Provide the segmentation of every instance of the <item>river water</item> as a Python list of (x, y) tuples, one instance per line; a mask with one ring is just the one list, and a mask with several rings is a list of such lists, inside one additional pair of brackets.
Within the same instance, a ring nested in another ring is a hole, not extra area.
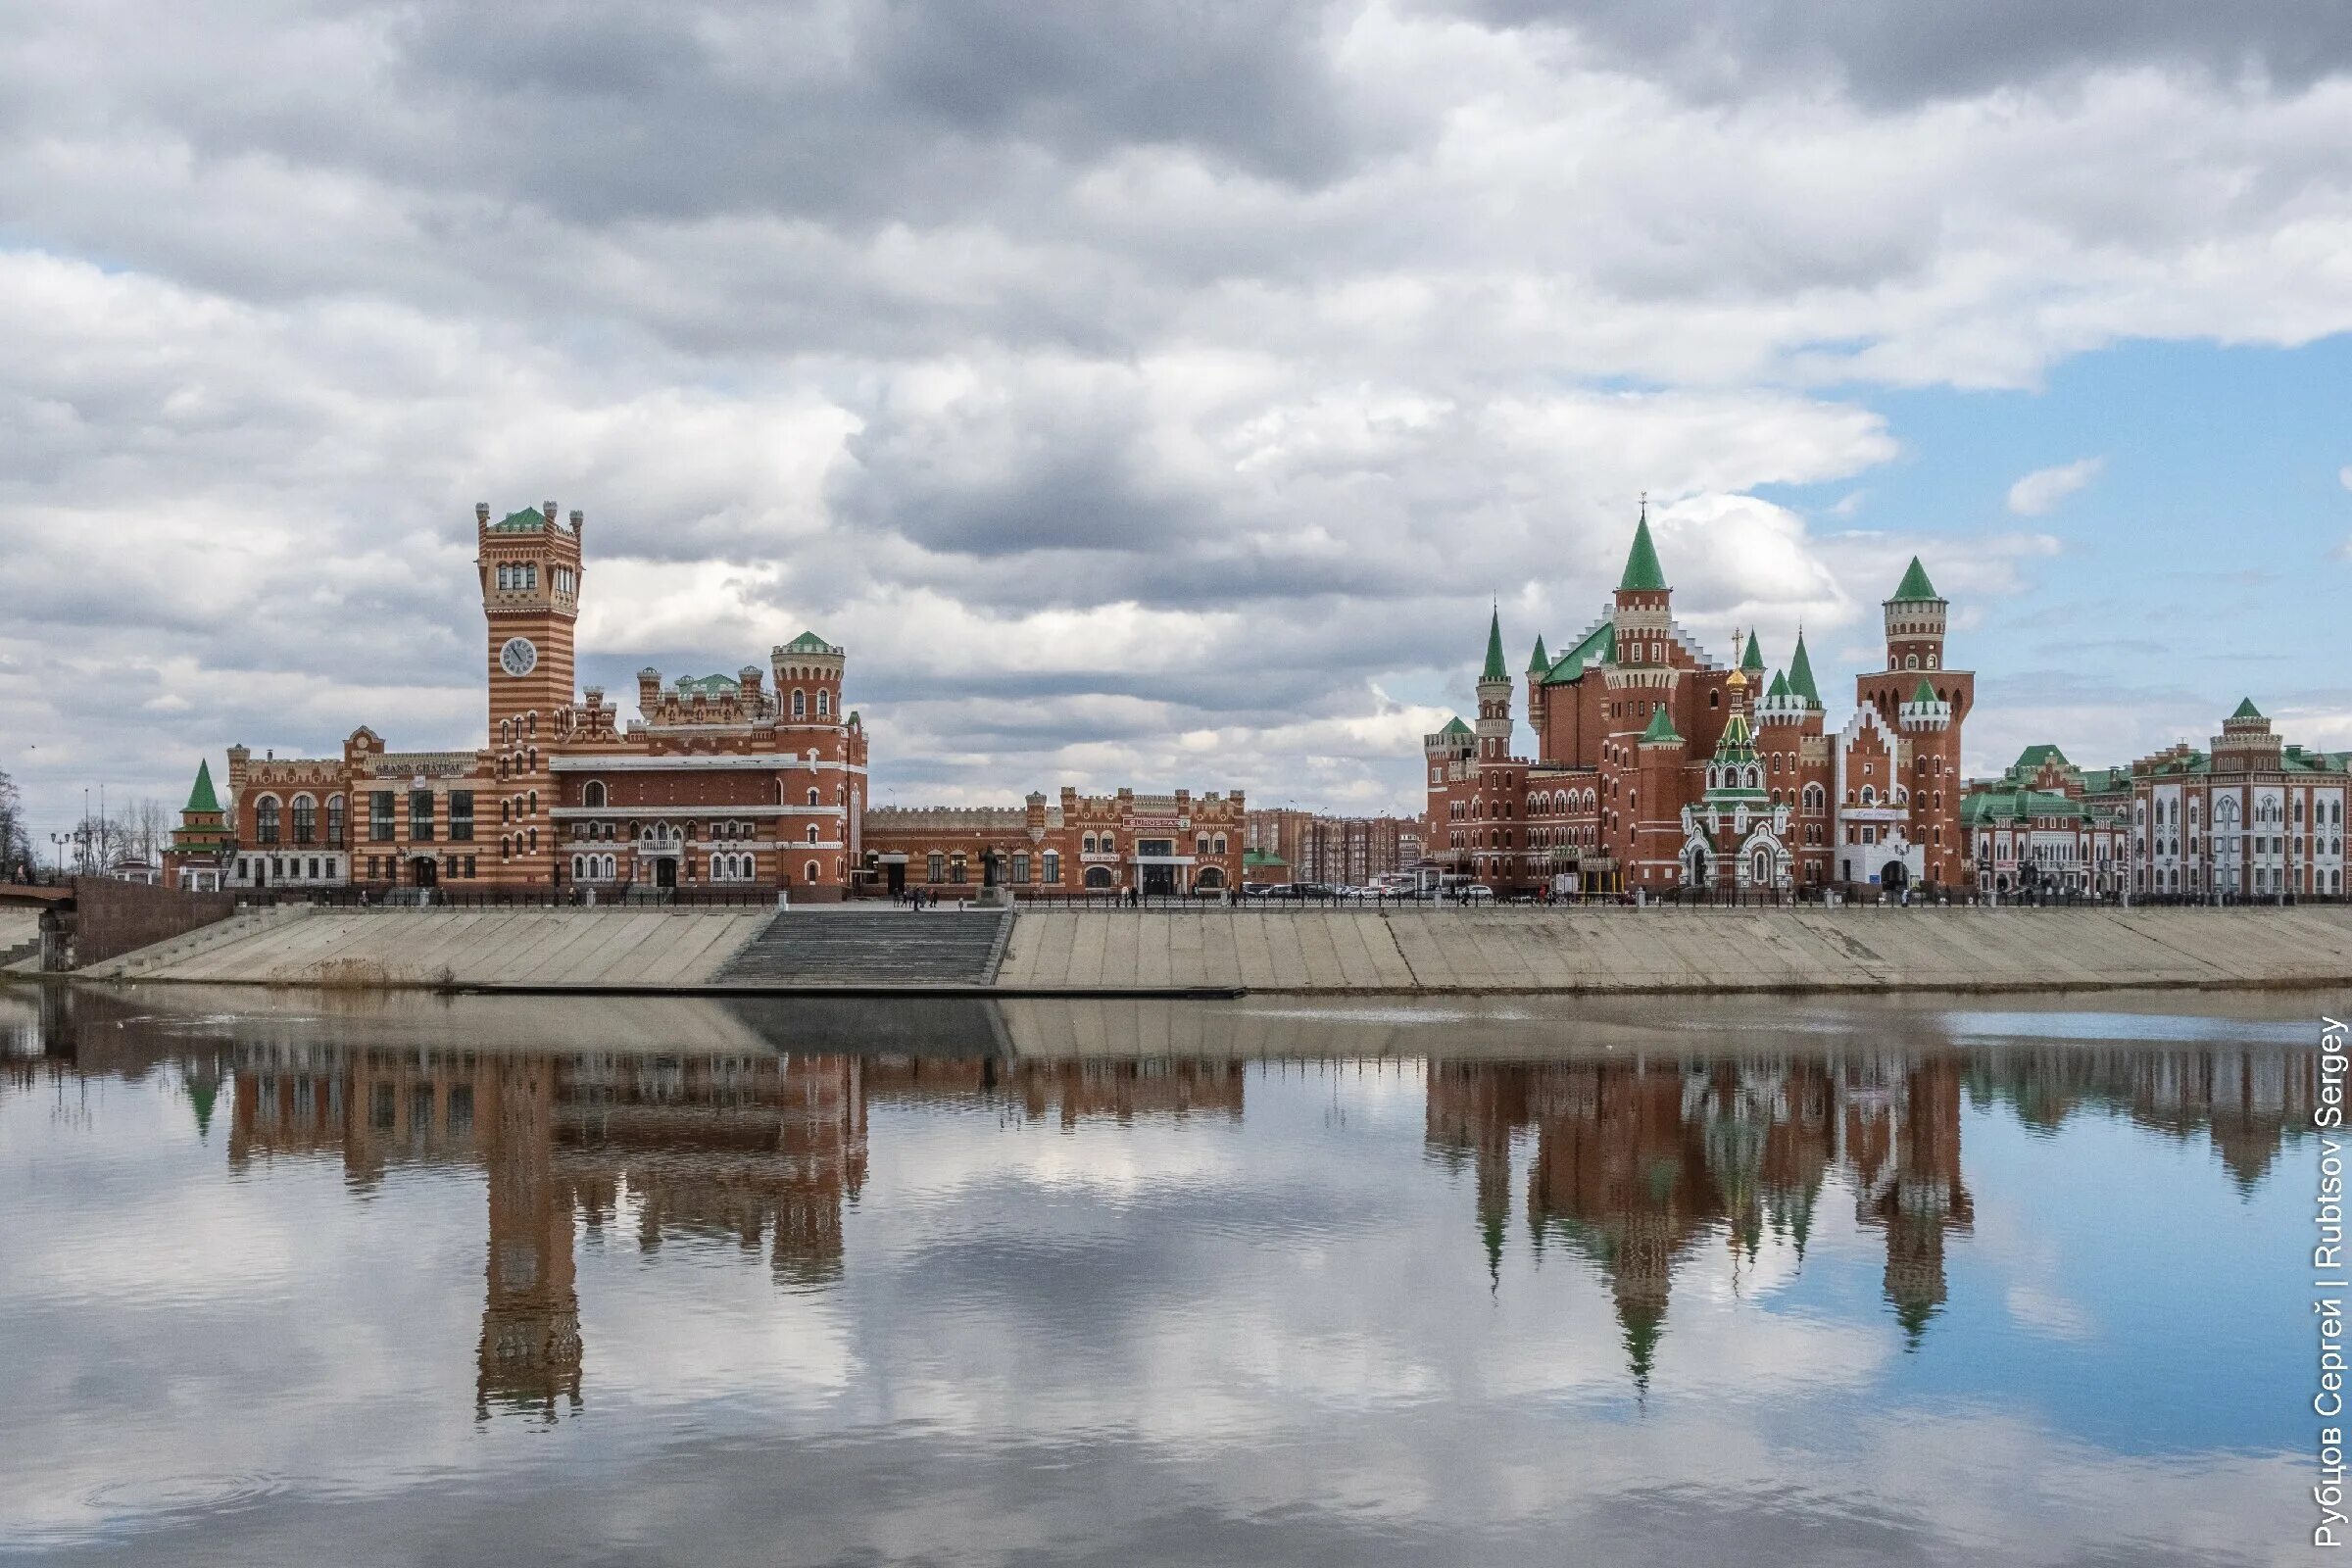
[(0, 1555), (65, 1563), (1794, 1563), (2230, 1564), (2300, 1559), (2314, 1522), (2312, 1245), (2319, 998), (1691, 1003), (1332, 1006), (1278, 1003), (827, 1004), (277, 997), (147, 988), (133, 995), (0, 993)]

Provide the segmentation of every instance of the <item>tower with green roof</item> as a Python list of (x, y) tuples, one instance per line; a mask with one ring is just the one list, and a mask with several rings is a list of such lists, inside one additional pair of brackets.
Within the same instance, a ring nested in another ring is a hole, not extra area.
[(1947, 619), (1948, 603), (1937, 594), (1919, 558), (1914, 556), (1891, 597), (1883, 604), (1888, 670), (1935, 670), (1941, 665)]
[[(1867, 716), (1886, 736), (1887, 778), (1863, 777), (1863, 787), (1875, 787), (1881, 799), (1898, 798), (1905, 820), (1881, 826), (1880, 844), (1888, 842), (1889, 829), (1899, 828), (1907, 874), (1928, 885), (1956, 889), (1967, 885), (1968, 865), (1959, 808), (1966, 785), (1961, 771), (1962, 726), (1974, 703), (1974, 673), (1949, 667), (1945, 653), (1948, 604), (1935, 586), (1923, 562), (1914, 556), (1884, 605), (1885, 667), (1856, 677), (1857, 723)], [(1839, 748), (1851, 748), (1861, 738), (1850, 724)], [(1854, 860), (1858, 877), (1862, 858), (1840, 857)]]
[(1642, 688), (1647, 701), (1663, 696), (1672, 684), (1673, 653), (1677, 642), (1672, 622), (1671, 594), (1648, 523), (1645, 498), (1614, 598), (1611, 615), (1612, 641), (1610, 663), (1618, 673), (1611, 674), (1611, 691)]
[(1497, 606), (1492, 610), (1484, 662), (1477, 686), (1479, 712), (1477, 727), (1481, 757), (1492, 760), (1508, 757), (1512, 725), (1511, 709), (1511, 676), (1504, 652)]
[(218, 798), (207, 760), (200, 760), (199, 769), (164, 861), (165, 885), (212, 891), (221, 886), (220, 875), (232, 843), (225, 812)]

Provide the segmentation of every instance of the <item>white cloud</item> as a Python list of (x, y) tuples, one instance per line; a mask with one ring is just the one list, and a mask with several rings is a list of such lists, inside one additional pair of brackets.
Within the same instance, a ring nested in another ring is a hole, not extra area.
[(2339, 468), (2337, 476), (2340, 484), (2347, 490), (2352, 490), (2352, 464)]
[(2021, 515), (2038, 515), (2048, 513), (2063, 499), (2082, 489), (2096, 477), (2104, 466), (2104, 458), (2093, 457), (2030, 472), (2013, 483), (2006, 496), (2009, 511)]

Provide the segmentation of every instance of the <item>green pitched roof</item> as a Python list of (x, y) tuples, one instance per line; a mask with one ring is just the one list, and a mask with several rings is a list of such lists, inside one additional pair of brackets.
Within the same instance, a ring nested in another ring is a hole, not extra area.
[(492, 531), (513, 532), (543, 530), (548, 520), (539, 509), (525, 509), (508, 514), (503, 519), (491, 525)]
[(1910, 700), (1915, 704), (1927, 704), (1938, 701), (1936, 692), (1928, 680), (1923, 677)]
[(1545, 677), (1545, 684), (1562, 683), (1580, 678), (1589, 664), (1609, 662), (1615, 659), (1614, 623), (1604, 619), (1584, 640), (1553, 662)]
[(1752, 733), (1747, 716), (1743, 711), (1735, 710), (1728, 717), (1715, 755), (1718, 760), (1729, 762), (1744, 762), (1753, 760)]
[(1446, 735), (1471, 735), (1475, 733), (1458, 715), (1449, 719), (1440, 733)]
[(1508, 680), (1508, 673), (1503, 652), (1497, 608), (1492, 613), (1485, 662), (1481, 677), (1481, 681)]
[(1768, 699), (1784, 699), (1789, 695), (1789, 688), (1786, 675), (1777, 669), (1774, 673), (1766, 694)]
[(1540, 676), (1547, 672), (1550, 666), (1550, 662), (1545, 649), (1543, 637), (1540, 633), (1536, 640), (1527, 673)]
[(2235, 719), (2263, 718), (2264, 717), (2252, 703), (2250, 697), (2241, 700), (2237, 708), (2230, 716)]
[(827, 654), (834, 652), (833, 646), (822, 637), (812, 631), (805, 631), (785, 646), (787, 653)]
[(1919, 558), (1915, 555), (1891, 598), (1895, 602), (1935, 601), (1939, 598)]
[(1653, 714), (1648, 725), (1640, 740), (1643, 744), (1660, 743), (1681, 744), (1683, 739), (1675, 729), (1668, 715), (1668, 709), (1662, 704)]
[(681, 695), (690, 696), (696, 694), (715, 695), (739, 690), (739, 681), (719, 673), (707, 676), (681, 678), (677, 683), (677, 689)]
[(1746, 641), (1745, 649), (1740, 661), (1740, 667), (1744, 670), (1761, 672), (1765, 667), (1758, 641), (1751, 628)]
[(1618, 591), (1664, 591), (1667, 586), (1646, 519), (1646, 511), (1644, 506), (1627, 561)]
[(221, 809), (218, 801), (209, 768), (209, 760), (200, 760), (199, 770), (184, 811), (188, 813), (220, 813)]
[(1788, 671), (1788, 688), (1791, 694), (1804, 699), (1812, 708), (1819, 709), (1823, 706), (1815, 681), (1801, 629), (1797, 637)]
[(2026, 747), (2010, 770), (2012, 777), (2022, 777), (2036, 770), (2046, 762), (2053, 761), (2063, 765), (2073, 765), (2056, 744), (2043, 743)]

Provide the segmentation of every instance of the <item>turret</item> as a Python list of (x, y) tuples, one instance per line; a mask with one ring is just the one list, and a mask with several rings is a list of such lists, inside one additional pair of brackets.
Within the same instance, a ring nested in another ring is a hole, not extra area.
[(1613, 619), (1617, 663), (1634, 664), (1649, 662), (1648, 650), (1671, 634), (1671, 594), (1647, 525), (1645, 500), (1614, 600)]
[(1507, 757), (1512, 724), (1510, 710), (1511, 680), (1504, 658), (1497, 607), (1492, 613), (1485, 662), (1477, 686), (1479, 716), (1476, 728), (1482, 757), (1491, 760)]
[(810, 630), (771, 651), (779, 716), (788, 722), (837, 724), (845, 718), (841, 699), (846, 657), (844, 650)]
[(1812, 710), (1803, 700), (1793, 693), (1784, 672), (1775, 671), (1763, 698), (1757, 703), (1755, 716), (1760, 726), (1801, 724)]
[(1804, 704), (1811, 711), (1820, 712), (1824, 706), (1818, 690), (1802, 631), (1800, 626), (1788, 674), (1788, 695)]
[(1530, 723), (1540, 731), (1544, 720), (1544, 683), (1550, 662), (1543, 637), (1538, 634), (1526, 672)]
[(1900, 725), (1907, 731), (1948, 729), (1952, 718), (1952, 705), (1939, 697), (1924, 675), (1910, 698), (1900, 705), (1898, 712)]
[(1941, 667), (1948, 605), (1936, 591), (1918, 557), (1914, 556), (1893, 596), (1883, 603), (1888, 670), (1937, 669)]

